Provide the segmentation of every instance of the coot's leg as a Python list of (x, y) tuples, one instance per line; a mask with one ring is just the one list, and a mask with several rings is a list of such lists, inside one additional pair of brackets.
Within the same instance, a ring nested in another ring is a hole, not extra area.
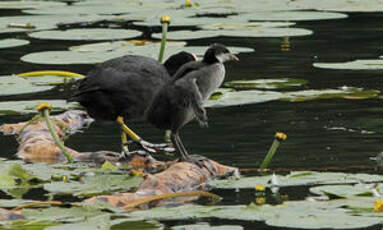
[(210, 168), (210, 164), (205, 165), (204, 162), (208, 158), (204, 157), (204, 156), (192, 154), (194, 155), (189, 155), (181, 140), (178, 132), (174, 132), (176, 133), (174, 135), (172, 131), (172, 141), (176, 147), (178, 152), (181, 154), (183, 162), (184, 161), (189, 162), (194, 164), (200, 167), (201, 168), (205, 168), (213, 175), (217, 174), (216, 173), (214, 169)]
[[(119, 116), (117, 119), (117, 121), (121, 126), (122, 129), (124, 133), (128, 134), (133, 141), (141, 145), (142, 148), (151, 153), (166, 152), (173, 152), (176, 150), (167, 143), (160, 144), (156, 144), (150, 143), (144, 140), (140, 137), (124, 123), (123, 117)], [(123, 141), (123, 142), (128, 143), (124, 138)]]
[(183, 161), (187, 161), (188, 157), (188, 154), (184, 148), (185, 147), (181, 144), (183, 143), (179, 141), (179, 137), (178, 132), (172, 132), (171, 135), (171, 140), (176, 149), (179, 153), (180, 154)]

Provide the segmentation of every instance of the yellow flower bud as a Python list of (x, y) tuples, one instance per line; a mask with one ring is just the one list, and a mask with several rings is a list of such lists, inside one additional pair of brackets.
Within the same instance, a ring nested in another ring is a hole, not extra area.
[(160, 20), (161, 24), (166, 23), (170, 24), (171, 20), (170, 21), (170, 16), (166, 15), (163, 15)]
[(255, 190), (258, 192), (262, 192), (265, 191), (266, 188), (265, 187), (263, 184), (258, 184), (255, 186)]
[(38, 108), (36, 108), (38, 112), (41, 112), (47, 109), (50, 110), (51, 110), (52, 107), (51, 106), (49, 103), (43, 102), (44, 103), (40, 103), (37, 107)]
[(383, 212), (383, 200), (376, 200), (374, 205), (373, 210), (376, 212)]
[(192, 7), (192, 5), (191, 0), (186, 0), (185, 4), (183, 5), (186, 7)]
[(280, 141), (283, 141), (287, 139), (287, 135), (281, 132), (276, 132), (275, 137), (277, 139)]

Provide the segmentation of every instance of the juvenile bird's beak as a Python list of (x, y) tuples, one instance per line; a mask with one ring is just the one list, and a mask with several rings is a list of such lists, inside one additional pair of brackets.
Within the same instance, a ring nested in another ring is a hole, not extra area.
[(197, 55), (193, 53), (191, 53), (192, 57), (193, 55), (194, 61), (198, 61)]
[(239, 59), (236, 55), (232, 54), (230, 54), (230, 60), (237, 61), (239, 61)]

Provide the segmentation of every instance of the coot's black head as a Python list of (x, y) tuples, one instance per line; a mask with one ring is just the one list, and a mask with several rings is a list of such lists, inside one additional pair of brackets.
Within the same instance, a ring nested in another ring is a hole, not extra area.
[(230, 60), (239, 61), (239, 60), (235, 55), (230, 53), (230, 52), (224, 45), (216, 43), (216, 44), (211, 45), (205, 53), (204, 55), (203, 62), (210, 64), (216, 63), (218, 62), (223, 63)]
[(174, 75), (177, 70), (184, 64), (192, 61), (196, 61), (197, 59), (195, 55), (184, 51), (182, 51), (178, 53), (171, 56), (165, 61), (164, 65), (168, 72), (170, 76)]

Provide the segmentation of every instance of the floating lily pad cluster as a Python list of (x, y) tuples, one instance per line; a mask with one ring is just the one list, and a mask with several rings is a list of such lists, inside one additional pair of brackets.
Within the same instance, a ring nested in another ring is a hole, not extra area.
[(348, 70), (379, 70), (383, 69), (383, 59), (373, 59), (369, 60), (357, 60), (348, 62), (338, 63), (314, 63), (313, 66), (319, 68), (333, 69)]
[[(143, 40), (135, 40), (131, 41), (122, 41), (110, 42), (96, 43), (79, 46), (70, 47), (68, 51), (48, 51), (29, 54), (25, 55), (20, 59), (26, 62), (42, 64), (85, 64), (100, 63), (110, 59), (130, 54), (131, 55), (142, 55), (151, 57), (155, 59), (158, 57), (158, 51), (160, 47), (160, 43)], [(194, 53), (198, 56), (202, 56), (206, 50), (206, 46), (193, 46), (187, 47), (185, 42), (169, 42), (166, 49), (165, 58), (181, 50)], [(228, 47), (232, 53), (247, 52), (253, 52), (253, 48)]]
[[(19, 77), (15, 75), (11, 75), (9, 76), (0, 76), (0, 96), (9, 96), (36, 93), (47, 91), (52, 89), (59, 85), (64, 84), (75, 81), (79, 77), (66, 77), (49, 75), (45, 75), (38, 77)], [(43, 100), (24, 100), (22, 101), (4, 101), (0, 102), (0, 115), (10, 115), (30, 113), (37, 113), (36, 108)], [(52, 111), (64, 111), (70, 108), (76, 108), (79, 106), (75, 103), (68, 103), (64, 100), (44, 100), (52, 105)]]
[(286, 201), (278, 205), (256, 205), (254, 202), (248, 205), (214, 206), (186, 205), (186, 206), (170, 208), (155, 208), (150, 210), (133, 212), (128, 216), (136, 218), (163, 220), (174, 220), (214, 218), (247, 221), (264, 221), (268, 226), (310, 229), (320, 229), (324, 228), (337, 229), (349, 229), (366, 228), (372, 226), (381, 224), (381, 219), (383, 216), (383, 212), (377, 212), (373, 210), (374, 204), (379, 197), (373, 197), (372, 187), (378, 187), (374, 189), (378, 191), (383, 188), (383, 184), (376, 185), (372, 184), (362, 184), (359, 182), (370, 183), (382, 182), (383, 178), (381, 175), (357, 174), (333, 173), (322, 173), (310, 171), (303, 171), (301, 172), (293, 172), (285, 176), (269, 176), (247, 177), (238, 180), (234, 179), (220, 180), (213, 181), (209, 183), (212, 187), (223, 189), (254, 188), (255, 184), (263, 184), (267, 186), (277, 186), (274, 184), (269, 184), (272, 177), (277, 177), (278, 187), (295, 186), (310, 186), (310, 192), (321, 196), (328, 195), (335, 198), (331, 199), (316, 200), (314, 196), (306, 200), (296, 201)]
[(70, 166), (60, 165), (53, 166), (41, 163), (26, 165), (21, 162), (13, 162), (2, 162), (0, 168), (0, 189), (10, 195), (20, 199), (30, 188), (41, 188), (53, 195), (62, 195), (67, 194), (79, 197), (84, 197), (120, 191), (128, 191), (137, 187), (143, 180), (141, 177), (129, 176), (127, 171), (118, 169), (112, 170), (105, 170), (97, 168), (91, 168), (86, 165), (74, 165)]
[(380, 97), (380, 90), (366, 90), (361, 88), (345, 87), (347, 86), (335, 89), (310, 90), (302, 88), (308, 83), (305, 79), (285, 78), (281, 78), (279, 79), (269, 79), (247, 80), (228, 81), (223, 85), (232, 89), (230, 90), (219, 90), (206, 104), (207, 107), (220, 107), (244, 105), (262, 103), (276, 100), (294, 102), (301, 102), (322, 99), (335, 99), (337, 98), (353, 100), (360, 100)]
[[(276, 186), (280, 187), (309, 186), (312, 197), (306, 200), (294, 201), (285, 201), (281, 204), (275, 205), (258, 205), (249, 201), (250, 205), (228, 205), (222, 206), (218, 204), (209, 206), (188, 204), (177, 207), (161, 207), (140, 211), (127, 212), (103, 202), (97, 202), (93, 205), (78, 203), (74, 205), (63, 207), (53, 207), (45, 206), (24, 209), (22, 213), (25, 219), (14, 221), (0, 222), (5, 227), (12, 229), (17, 227), (36, 224), (42, 222), (44, 227), (53, 226), (47, 229), (81, 229), (85, 226), (98, 229), (108, 229), (112, 226), (119, 227), (129, 226), (129, 229), (156, 229), (164, 227), (157, 222), (145, 222), (149, 220), (156, 220), (160, 221), (194, 219), (203, 220), (207, 218), (215, 218), (228, 220), (251, 221), (262, 221), (270, 226), (313, 229), (329, 228), (334, 229), (349, 229), (364, 228), (380, 224), (383, 213), (372, 210), (379, 197), (379, 193), (383, 188), (383, 184), (377, 184), (383, 181), (383, 175), (334, 173), (330, 172), (296, 171), (284, 176), (275, 175), (246, 177), (239, 179), (212, 180), (209, 185), (213, 187), (223, 189), (238, 189), (249, 188), (253, 189), (256, 184), (263, 184), (267, 187)], [(19, 198), (11, 201), (7, 200), (0, 200), (0, 206), (10, 208), (27, 204), (32, 201), (20, 199), (30, 188), (41, 188), (47, 191), (52, 195), (70, 194), (74, 196), (84, 197), (116, 191), (125, 191), (138, 186), (142, 181), (140, 177), (127, 176), (125, 172), (117, 168), (110, 170), (91, 168), (82, 164), (66, 165), (26, 164), (19, 161), (2, 161), (0, 165), (0, 189), (10, 195)], [(211, 229), (215, 230), (234, 229), (244, 229), (240, 226), (228, 225), (219, 225), (211, 226), (207, 223), (200, 222), (196, 224), (176, 226), (172, 229)], [(315, 196), (326, 196), (327, 199), (315, 199)]]

